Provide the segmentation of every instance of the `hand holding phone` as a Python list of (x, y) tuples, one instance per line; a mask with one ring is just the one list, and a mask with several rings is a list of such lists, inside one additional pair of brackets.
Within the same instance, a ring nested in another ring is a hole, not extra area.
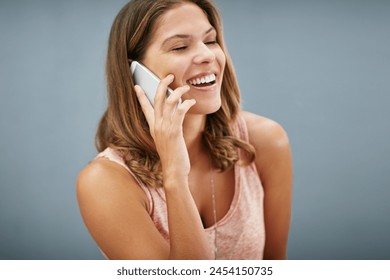
[[(139, 85), (142, 88), (153, 107), (154, 105), (154, 99), (158, 86), (160, 82), (160, 79), (144, 65), (136, 61), (132, 61), (130, 68), (135, 82), (135, 84)], [(173, 92), (172, 89), (168, 88), (167, 92), (167, 96), (168, 96)]]
[[(139, 62), (133, 61), (130, 66), (136, 86), (135, 89), (141, 107), (149, 126), (150, 133), (155, 143), (156, 149), (160, 157), (161, 164), (163, 169), (170, 166), (181, 166), (175, 171), (180, 173), (178, 177), (182, 177), (181, 174), (188, 174), (190, 167), (189, 157), (183, 134), (183, 122), (186, 115), (190, 108), (196, 104), (195, 99), (187, 99), (182, 102), (180, 98), (178, 104), (170, 102), (163, 103), (162, 96), (157, 99), (158, 104), (154, 108), (154, 97), (157, 93), (157, 89), (160, 83), (160, 79), (146, 67)], [(170, 97), (175, 100), (190, 90), (189, 84), (176, 88), (174, 92), (171, 88), (167, 88), (167, 96), (174, 94)], [(172, 74), (162, 79), (163, 83), (167, 85), (171, 84), (175, 78)], [(159, 91), (158, 95), (163, 95), (163, 92)], [(180, 105), (180, 110), (176, 110), (178, 105)]]

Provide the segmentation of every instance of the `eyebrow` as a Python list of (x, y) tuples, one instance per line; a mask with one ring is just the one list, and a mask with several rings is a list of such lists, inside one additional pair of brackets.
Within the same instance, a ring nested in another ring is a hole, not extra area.
[[(183, 34), (178, 34), (171, 36), (164, 40), (162, 44), (162, 46), (163, 46), (169, 42), (170, 41), (176, 39), (186, 39), (190, 37), (191, 37), (191, 35)], [(209, 34), (211, 32), (216, 30), (214, 29), (216, 28), (212, 27), (211, 28), (207, 30), (204, 34), (205, 35)]]

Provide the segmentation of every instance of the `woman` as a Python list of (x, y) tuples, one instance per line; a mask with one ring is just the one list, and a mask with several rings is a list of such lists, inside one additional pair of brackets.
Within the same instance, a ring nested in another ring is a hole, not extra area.
[[(109, 98), (108, 107), (100, 123), (97, 135), (97, 146), (100, 153), (79, 175), (77, 187), (78, 202), (86, 226), (104, 254), (111, 259), (285, 259), (290, 218), (292, 178), (290, 149), (286, 133), (280, 125), (266, 118), (240, 111), (238, 86), (231, 63), (224, 46), (219, 15), (210, 0), (133, 0), (119, 12), (111, 28), (106, 68)], [(152, 107), (140, 86), (134, 84), (129, 68), (131, 61), (141, 62), (161, 79)], [(175, 91), (166, 98), (168, 86)]]

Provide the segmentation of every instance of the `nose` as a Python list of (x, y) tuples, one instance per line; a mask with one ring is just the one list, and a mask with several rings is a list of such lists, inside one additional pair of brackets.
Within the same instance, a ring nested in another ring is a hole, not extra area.
[(207, 63), (213, 62), (216, 58), (215, 54), (210, 48), (208, 45), (202, 42), (200, 43), (199, 43), (196, 49), (196, 52), (193, 59), (194, 63), (198, 64)]

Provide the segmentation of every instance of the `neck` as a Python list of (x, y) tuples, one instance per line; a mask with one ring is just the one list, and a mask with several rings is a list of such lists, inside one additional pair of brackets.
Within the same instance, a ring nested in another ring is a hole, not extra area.
[(184, 121), (183, 126), (183, 130), (184, 138), (187, 148), (191, 162), (194, 162), (196, 158), (204, 152), (204, 147), (202, 139), (202, 134), (205, 126), (206, 120), (206, 115), (197, 115), (187, 114)]

